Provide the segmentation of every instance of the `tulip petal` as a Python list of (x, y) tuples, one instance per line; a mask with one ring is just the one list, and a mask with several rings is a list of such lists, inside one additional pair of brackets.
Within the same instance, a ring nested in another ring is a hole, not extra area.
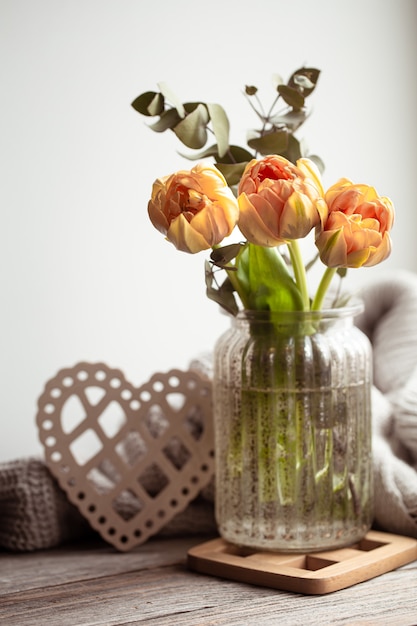
[(185, 217), (181, 214), (174, 220), (171, 223), (167, 233), (167, 239), (179, 250), (193, 254), (210, 248), (210, 245), (205, 238), (192, 227)]
[(346, 267), (347, 253), (346, 242), (343, 236), (343, 229), (331, 231), (325, 231), (321, 233), (316, 241), (316, 244), (320, 253), (320, 258), (325, 265), (329, 267)]
[(238, 200), (240, 211), (238, 225), (239, 229), (249, 242), (262, 246), (272, 247), (279, 245), (284, 241), (280, 238), (278, 238), (266, 227), (264, 222), (259, 213), (249, 199), (245, 192), (239, 196)]
[(295, 239), (304, 238), (318, 222), (319, 218), (319, 214), (311, 200), (303, 194), (293, 193), (286, 203), (283, 209), (281, 219), (282, 224), (281, 233), (287, 239)]
[(298, 159), (296, 165), (306, 177), (311, 179), (316, 189), (318, 189), (321, 196), (324, 196), (324, 191), (321, 178), (320, 172), (317, 166), (311, 159), (306, 158)]
[(152, 200), (150, 200), (148, 204), (148, 214), (151, 221), (154, 227), (160, 232), (165, 235), (166, 235), (169, 227), (169, 223), (164, 214), (161, 212), (157, 203)]
[(380, 245), (374, 250), (372, 250), (367, 261), (364, 265), (368, 267), (376, 265), (388, 258), (391, 252), (391, 240), (388, 234), (389, 233), (385, 233), (382, 241)]

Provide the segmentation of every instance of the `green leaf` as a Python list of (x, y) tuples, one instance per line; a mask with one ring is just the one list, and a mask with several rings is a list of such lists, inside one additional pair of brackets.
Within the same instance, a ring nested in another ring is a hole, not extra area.
[(178, 114), (182, 119), (185, 115), (185, 110), (183, 105), (174, 93), (172, 92), (170, 88), (165, 82), (157, 83), (162, 94), (165, 98), (167, 100), (177, 109)]
[(240, 180), (247, 163), (247, 162), (232, 164), (222, 163), (216, 162), (215, 165), (223, 175), (227, 182), (230, 187), (238, 184)]
[(206, 127), (208, 120), (208, 113), (206, 107), (202, 104), (198, 104), (195, 109), (177, 124), (173, 129), (174, 132), (183, 144), (184, 143), (187, 147), (194, 149), (198, 149), (203, 147), (207, 140), (207, 131)]
[(237, 276), (250, 308), (254, 310), (288, 311), (297, 310), (302, 310), (303, 306), (301, 294), (277, 248), (261, 247), (250, 243), (243, 248), (236, 261), (237, 268)]
[(304, 105), (304, 96), (295, 88), (291, 87), (287, 85), (278, 85), (278, 91), (281, 96), (288, 105), (297, 110), (302, 108)]
[(173, 129), (181, 120), (176, 109), (172, 108), (167, 110), (161, 114), (160, 119), (156, 122), (150, 125), (149, 127), (156, 132), (162, 132), (168, 129)]
[(279, 130), (248, 140), (248, 145), (252, 148), (258, 151), (261, 155), (278, 154), (282, 154), (287, 149), (288, 141), (288, 132), (285, 130)]
[(133, 101), (131, 105), (135, 110), (143, 115), (148, 116), (153, 116), (160, 115), (164, 110), (164, 98), (162, 94), (157, 92), (149, 91), (150, 92), (145, 92), (139, 96)]
[(213, 130), (217, 141), (219, 158), (223, 157), (229, 148), (229, 136), (230, 124), (226, 113), (222, 106), (214, 103), (210, 103), (206, 104), (213, 127)]

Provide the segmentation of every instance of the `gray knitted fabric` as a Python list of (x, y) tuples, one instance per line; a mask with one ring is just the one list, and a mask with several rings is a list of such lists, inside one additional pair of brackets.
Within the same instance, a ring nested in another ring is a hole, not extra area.
[(0, 546), (14, 551), (27, 551), (48, 548), (79, 537), (89, 532), (89, 527), (77, 510), (67, 499), (65, 495), (60, 489), (43, 462), (35, 458), (28, 458), (0, 464)]
[[(50, 473), (43, 460), (36, 458), (28, 458), (0, 464), (0, 547), (14, 551), (29, 551), (50, 548), (72, 540), (83, 538), (94, 533), (76, 508), (68, 500), (66, 496)], [(160, 532), (160, 536), (177, 536), (187, 534), (203, 534), (216, 531), (213, 507), (212, 483), (182, 512), (177, 514)], [(133, 507), (129, 501), (119, 500), (117, 509), (122, 517), (125, 511), (128, 516)], [(151, 475), (150, 479), (156, 486), (160, 477)]]
[(369, 337), (373, 346), (374, 366), (373, 411), (373, 445), (375, 500), (375, 521), (382, 529), (395, 533), (417, 537), (417, 275), (403, 271), (389, 274), (369, 285), (363, 293), (365, 311), (358, 321), (358, 325)]
[[(375, 495), (375, 524), (385, 531), (417, 537), (417, 275), (406, 272), (397, 272), (375, 280), (362, 293), (366, 309), (358, 320), (358, 325), (369, 337), (373, 345), (374, 361), (373, 411), (373, 444)], [(68, 501), (49, 472), (42, 460), (31, 458), (0, 464), (0, 546), (9, 550), (26, 551), (51, 547), (92, 532), (77, 510)], [(188, 508), (170, 521), (160, 534), (168, 536), (214, 532), (213, 481)], [(207, 375), (211, 374), (211, 359), (198, 359), (191, 365), (192, 369), (199, 369)], [(128, 501), (119, 504), (129, 508)], [(150, 476), (149, 481), (158, 479)]]

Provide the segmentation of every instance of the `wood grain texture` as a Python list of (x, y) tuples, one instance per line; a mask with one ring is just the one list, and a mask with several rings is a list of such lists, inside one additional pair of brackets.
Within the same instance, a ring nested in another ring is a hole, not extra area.
[(220, 579), (190, 571), (186, 565), (187, 550), (210, 538), (193, 537), (179, 539), (151, 540), (131, 553), (118, 553), (104, 543), (87, 544), (21, 555), (0, 552), (0, 623), (6, 626), (120, 626), (129, 624), (143, 624), (167, 626), (207, 626), (298, 625), (403, 626), (417, 624), (417, 561), (408, 565), (358, 585), (325, 596), (309, 596)]
[(198, 572), (219, 576), (224, 578), (283, 590), (299, 592), (306, 594), (321, 594), (330, 593), (373, 578), (417, 559), (417, 540), (407, 537), (370, 530), (364, 539), (349, 548), (306, 554), (279, 553), (242, 549), (220, 538), (209, 541), (191, 549), (188, 554), (188, 563), (190, 568)]
[(93, 578), (110, 576), (175, 564), (185, 563), (187, 550), (196, 544), (201, 538), (195, 536), (190, 538), (162, 539), (154, 539), (128, 553), (121, 553), (101, 540), (87, 541), (55, 549), (26, 553), (18, 553), (0, 552), (0, 604), (2, 596), (14, 592), (25, 591), (79, 581), (87, 581)]

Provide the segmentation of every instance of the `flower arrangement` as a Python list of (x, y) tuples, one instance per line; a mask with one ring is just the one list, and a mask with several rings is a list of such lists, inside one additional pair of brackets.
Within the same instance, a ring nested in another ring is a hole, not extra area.
[[(369, 340), (351, 323), (357, 307), (344, 307), (345, 299), (337, 293), (330, 306), (324, 300), (335, 273), (342, 278), (348, 269), (375, 265), (387, 258), (391, 250), (390, 232), (395, 217), (392, 200), (378, 195), (374, 188), (342, 178), (325, 191), (321, 177), (324, 165), (319, 157), (308, 153), (296, 134), (308, 115), (306, 100), (313, 93), (320, 73), (316, 68), (302, 68), (293, 73), (286, 84), (279, 78), (272, 104), (265, 113), (255, 86), (247, 86), (244, 93), (260, 125), (247, 136), (247, 148), (229, 144), (229, 119), (221, 105), (201, 102), (181, 103), (165, 84), (140, 95), (132, 104), (141, 115), (160, 118), (150, 126), (156, 132), (172, 131), (185, 146), (194, 151), (187, 158), (198, 161), (194, 167), (155, 180), (148, 206), (150, 221), (177, 249), (192, 254), (212, 249), (205, 266), (207, 295), (232, 314), (232, 327), (216, 343), (213, 358), (213, 410), (216, 434), (216, 517), (221, 536), (237, 544), (294, 551), (337, 547), (361, 539), (372, 521), (370, 406), (371, 363)], [(324, 267), (315, 294), (310, 294), (306, 273), (319, 259)], [(300, 241), (312, 234), (316, 250), (308, 264), (303, 261)]]
[[(205, 266), (207, 295), (235, 316), (241, 310), (296, 311), (320, 310), (335, 272), (342, 277), (348, 268), (376, 265), (388, 257), (391, 250), (390, 232), (394, 219), (394, 206), (389, 198), (379, 196), (373, 187), (342, 178), (325, 191), (321, 177), (324, 165), (317, 155), (308, 155), (295, 134), (308, 116), (306, 100), (315, 89), (320, 73), (316, 68), (301, 68), (293, 73), (286, 84), (278, 77), (273, 103), (265, 113), (255, 86), (246, 86), (244, 93), (257, 116), (260, 126), (248, 135), (247, 148), (229, 144), (230, 123), (225, 111), (220, 104), (198, 102), (182, 103), (165, 84), (159, 84), (160, 91), (143, 92), (131, 105), (144, 116), (160, 118), (150, 127), (157, 132), (171, 130), (186, 147), (201, 151), (184, 156), (199, 162), (194, 167), (160, 178), (154, 182), (148, 208), (151, 223), (178, 249), (192, 254), (211, 249), (211, 255)], [(307, 271), (319, 258), (326, 268), (313, 298), (308, 291)], [(313, 232), (317, 253), (309, 263), (304, 264), (298, 243)], [(237, 230), (242, 240), (227, 244), (227, 238)], [(218, 279), (218, 271), (226, 272), (223, 282)], [(206, 146), (212, 135), (216, 142)]]

